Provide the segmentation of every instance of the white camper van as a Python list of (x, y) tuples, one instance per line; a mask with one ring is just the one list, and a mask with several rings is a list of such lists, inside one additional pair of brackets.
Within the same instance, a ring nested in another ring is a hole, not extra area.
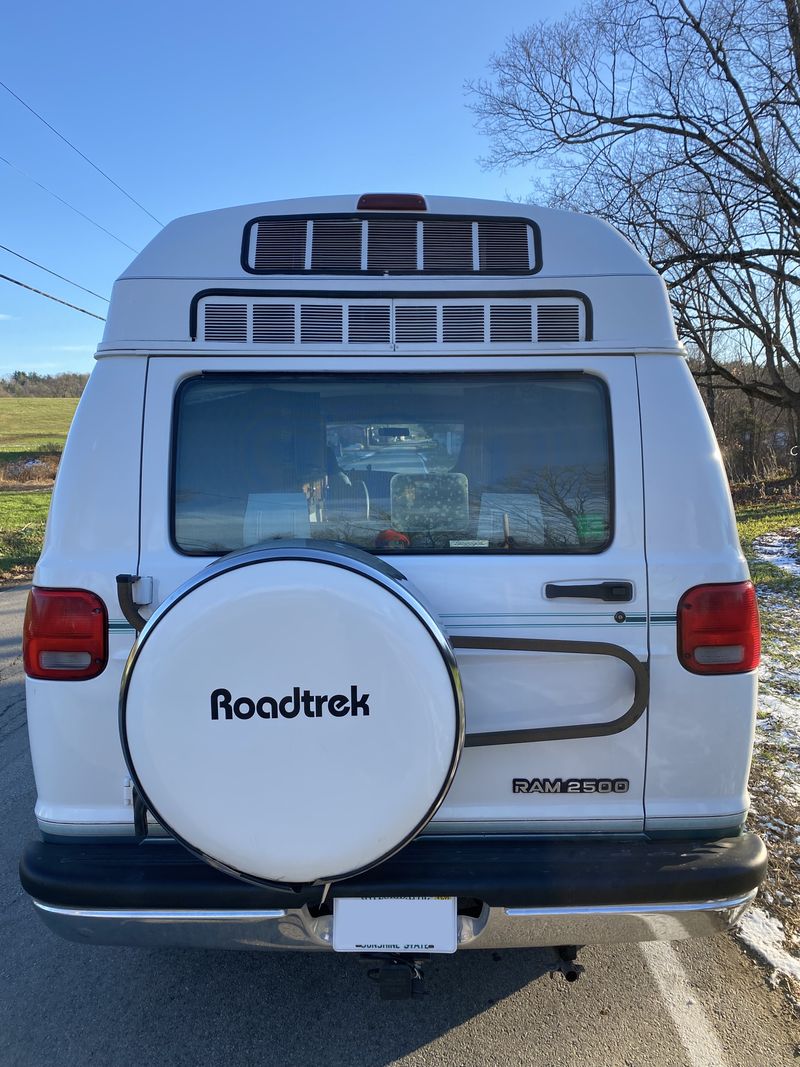
[(96, 365), (69, 434), (25, 622), (28, 715), (41, 835), (22, 856), (21, 879), (43, 921), (65, 937), (89, 943), (320, 950), (383, 954), (392, 970), (436, 952), (503, 946), (556, 946), (567, 959), (584, 943), (692, 937), (728, 928), (752, 899), (765, 872), (765, 848), (744, 826), (759, 656), (758, 616), (717, 445), (675, 334), (663, 281), (615, 230), (588, 217), (523, 205), (441, 197), (367, 194), (249, 205), (181, 218), (165, 227), (117, 281)]

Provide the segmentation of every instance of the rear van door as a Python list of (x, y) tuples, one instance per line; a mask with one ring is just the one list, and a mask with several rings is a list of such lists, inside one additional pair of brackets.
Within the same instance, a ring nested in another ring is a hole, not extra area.
[(153, 578), (155, 604), (218, 556), (261, 537), (306, 536), (343, 540), (385, 557), (406, 576), (443, 623), (456, 650), (465, 696), (468, 739), (454, 784), (427, 832), (641, 832), (644, 818), (648, 628), (641, 445), (635, 359), (632, 355), (565, 355), (402, 358), (312, 358), (152, 357), (148, 374), (142, 477), (142, 537), (140, 575)]
[[(440, 830), (563, 832), (638, 832), (643, 830), (647, 727), (648, 598), (638, 391), (634, 356), (596, 356), (541, 357), (523, 360), (534, 376), (554, 374), (553, 411), (531, 438), (531, 449), (549, 451), (548, 486), (539, 496), (561, 515), (555, 525), (564, 542), (553, 551), (493, 555), (482, 559), (452, 556), (404, 558), (403, 569), (438, 611), (456, 647), (464, 690), (469, 738), (455, 782), (433, 825)], [(508, 740), (534, 730), (535, 740), (504, 744), (490, 735), (509, 730)], [(559, 374), (565, 390), (582, 381), (574, 406), (568, 397), (559, 404)], [(509, 430), (522, 413), (510, 403), (504, 416)], [(594, 475), (605, 460), (609, 477), (603, 482)], [(547, 651), (535, 650), (528, 642), (551, 642)], [(600, 426), (594, 424), (605, 417), (606, 456)]]

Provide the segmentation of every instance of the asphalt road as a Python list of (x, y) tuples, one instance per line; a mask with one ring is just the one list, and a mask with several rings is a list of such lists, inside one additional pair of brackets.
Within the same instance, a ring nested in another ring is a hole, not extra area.
[(429, 972), (427, 997), (410, 1002), (382, 1003), (359, 962), (350, 956), (92, 948), (60, 941), (40, 924), (17, 881), (16, 864), (23, 843), (36, 832), (33, 811), (35, 791), (27, 743), (19, 642), (26, 587), (0, 587), (0, 815), (2, 831), (0, 974), (0, 1065), (202, 1065), (209, 1064), (310, 1065), (517, 1065), (632, 1067), (775, 1067), (796, 1063), (800, 1033), (780, 993), (770, 990), (756, 967), (728, 937), (681, 943), (584, 949), (585, 977), (573, 984), (549, 976), (549, 950), (469, 952), (439, 958)]

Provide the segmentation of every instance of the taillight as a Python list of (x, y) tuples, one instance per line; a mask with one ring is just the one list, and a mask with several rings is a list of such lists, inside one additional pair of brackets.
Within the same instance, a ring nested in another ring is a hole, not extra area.
[(682, 597), (678, 606), (678, 654), (683, 667), (695, 674), (730, 674), (747, 672), (756, 668), (760, 660), (760, 626), (755, 588), (750, 581), (736, 583), (700, 585), (688, 590)]
[(82, 680), (98, 676), (107, 664), (107, 613), (103, 601), (94, 593), (84, 590), (62, 589), (46, 589), (34, 587), (29, 594), (23, 630), (23, 655), (25, 672), (33, 679)]

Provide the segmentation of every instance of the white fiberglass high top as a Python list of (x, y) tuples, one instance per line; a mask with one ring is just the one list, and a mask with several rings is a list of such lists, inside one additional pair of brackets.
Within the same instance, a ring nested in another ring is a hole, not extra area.
[[(462, 222), (461, 230), (427, 237), (421, 215), (412, 221), (417, 233), (404, 246), (409, 267), (391, 250), (371, 267), (369, 234), (360, 232), (367, 219), (359, 212), (351, 233), (330, 235), (324, 253), (317, 253), (308, 220), (329, 218), (344, 222), (356, 215), (357, 195), (280, 201), (229, 208), (180, 218), (169, 224), (149, 243), (117, 281), (99, 353), (177, 351), (191, 341), (192, 351), (242, 350), (206, 333), (191, 314), (199, 292), (236, 289), (236, 297), (266, 289), (319, 298), (341, 289), (367, 297), (395, 291), (412, 296), (434, 290), (467, 296), (525, 296), (545, 292), (543, 299), (575, 298), (580, 306), (581, 350), (677, 350), (677, 341), (663, 281), (627, 240), (606, 223), (588, 216), (532, 206), (464, 198), (427, 196), (425, 219), (449, 217)], [(289, 218), (281, 234), (285, 259), (276, 254), (272, 265), (257, 270), (259, 229), (252, 221)], [(491, 220), (529, 220), (522, 268), (503, 266), (503, 251), (517, 257), (520, 237), (512, 231), (508, 236), (497, 230), (493, 249)], [(422, 342), (398, 339), (396, 329), (393, 338), (377, 350), (417, 353)], [(486, 235), (484, 260), (494, 258), (500, 269), (488, 269), (481, 261), (482, 218)], [(425, 269), (426, 248), (438, 257), (433, 270)], [(296, 270), (280, 269), (294, 251)], [(468, 336), (469, 351), (487, 342)], [(549, 347), (567, 344), (554, 332)], [(271, 344), (268, 340), (256, 341), (251, 332), (246, 343)], [(493, 350), (504, 342), (486, 338)], [(379, 234), (385, 246), (392, 234)], [(324, 262), (316, 268), (315, 254)]]

